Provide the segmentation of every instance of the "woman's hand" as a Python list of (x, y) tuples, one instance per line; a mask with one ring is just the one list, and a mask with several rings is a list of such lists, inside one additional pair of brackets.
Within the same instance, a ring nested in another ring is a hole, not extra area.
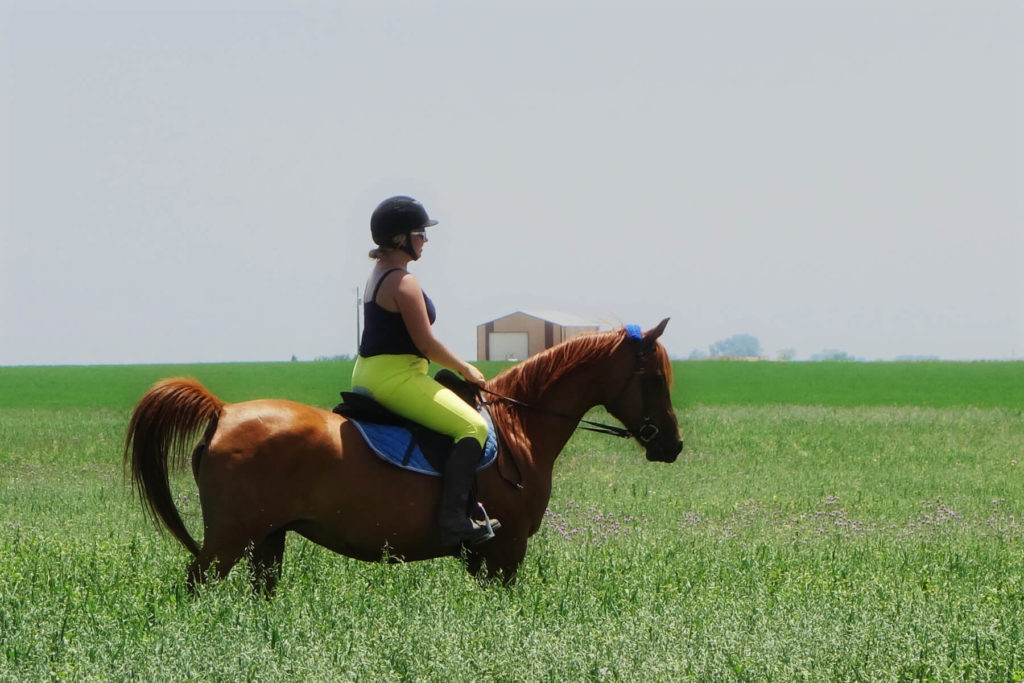
[(480, 370), (471, 364), (464, 363), (464, 367), (460, 373), (467, 381), (478, 386), (482, 386), (486, 381), (486, 379)]

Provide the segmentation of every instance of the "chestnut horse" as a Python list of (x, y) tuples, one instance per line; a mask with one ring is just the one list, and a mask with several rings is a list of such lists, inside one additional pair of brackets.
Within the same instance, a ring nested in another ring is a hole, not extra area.
[[(441, 479), (399, 469), (373, 454), (353, 425), (337, 414), (291, 401), (266, 399), (226, 405), (191, 378), (159, 381), (137, 404), (126, 437), (125, 464), (149, 513), (195, 556), (186, 575), (191, 590), (211, 574), (222, 578), (246, 554), (254, 591), (272, 593), (280, 575), (287, 531), (293, 531), (337, 553), (369, 562), (386, 557), (407, 562), (463, 553), (469, 572), (512, 582), (526, 551), (527, 539), (539, 529), (549, 501), (554, 461), (589, 408), (602, 404), (645, 448), (648, 461), (673, 462), (682, 449), (677, 418), (670, 399), (671, 365), (658, 340), (668, 320), (648, 332), (620, 330), (576, 337), (511, 368), (485, 384), (486, 393), (504, 397), (492, 400), (491, 411), (501, 442), (498, 462), (478, 475), (478, 498), (501, 524), (494, 538), (473, 548), (442, 547), (435, 526)], [(204, 531), (202, 548), (189, 534), (174, 503), (168, 482), (168, 466), (183, 466), (184, 454), (201, 428), (206, 430), (192, 452), (192, 469), (198, 487)]]

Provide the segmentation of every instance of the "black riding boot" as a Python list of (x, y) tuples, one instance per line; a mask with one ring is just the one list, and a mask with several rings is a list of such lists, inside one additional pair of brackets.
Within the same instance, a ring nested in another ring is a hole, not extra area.
[(493, 538), (493, 530), (499, 526), (496, 520), (490, 520), (490, 529), (487, 523), (479, 522), (469, 518), (470, 495), (473, 491), (476, 478), (476, 468), (482, 453), (482, 446), (474, 438), (462, 438), (454, 447), (445, 464), (442, 485), (442, 496), (437, 520), (442, 544), (448, 546), (463, 543), (476, 544)]

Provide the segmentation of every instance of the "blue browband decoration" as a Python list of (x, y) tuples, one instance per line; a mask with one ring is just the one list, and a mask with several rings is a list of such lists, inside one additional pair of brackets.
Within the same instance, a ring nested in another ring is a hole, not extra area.
[(643, 339), (643, 335), (642, 330), (640, 326), (636, 324), (629, 324), (625, 326), (626, 334), (627, 338), (634, 341), (640, 341)]

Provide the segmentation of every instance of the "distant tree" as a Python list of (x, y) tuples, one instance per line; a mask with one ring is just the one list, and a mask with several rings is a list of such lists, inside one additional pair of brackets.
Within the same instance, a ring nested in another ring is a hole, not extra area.
[(748, 334), (738, 334), (723, 340), (716, 342), (709, 347), (710, 354), (712, 358), (727, 357), (758, 357), (761, 353), (761, 349), (760, 344), (757, 338)]
[(844, 351), (832, 349), (825, 349), (822, 353), (812, 355), (811, 360), (814, 361), (839, 362), (849, 362), (856, 361), (857, 359)]
[(708, 358), (708, 353), (698, 349), (694, 349), (690, 354), (688, 358), (690, 360), (703, 360)]
[(793, 348), (784, 348), (779, 351), (777, 357), (779, 361), (794, 361), (796, 354), (796, 350)]

